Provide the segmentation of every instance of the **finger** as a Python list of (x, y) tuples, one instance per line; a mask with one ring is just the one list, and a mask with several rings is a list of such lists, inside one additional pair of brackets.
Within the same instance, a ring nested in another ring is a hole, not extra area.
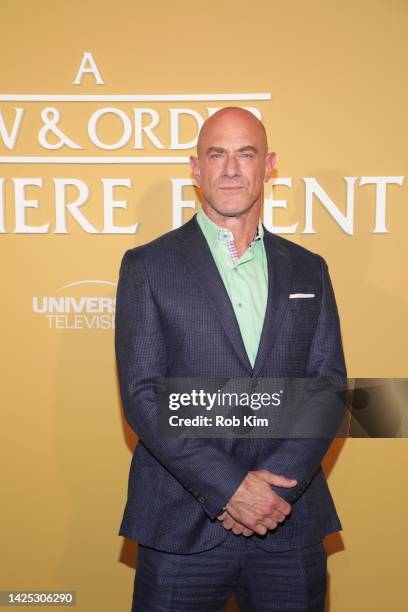
[(223, 513), (217, 516), (217, 518), (219, 521), (223, 521), (227, 515), (227, 513), (225, 510)]
[(250, 529), (246, 528), (245, 527), (242, 533), (243, 536), (248, 537), (254, 534), (254, 531)]
[(291, 510), (290, 505), (288, 509), (282, 508), (284, 509), (277, 508), (275, 507), (272, 511), (268, 517), (272, 519), (278, 523), (283, 523), (283, 521), (287, 518), (290, 513)]
[(275, 492), (271, 489), (271, 496), (269, 500), (269, 514), (271, 517), (273, 513), (276, 512), (280, 513), (286, 516), (290, 514), (291, 510), (291, 505), (287, 501), (282, 498)]
[(269, 518), (268, 519), (264, 519), (263, 523), (268, 530), (271, 530), (276, 529), (278, 523), (274, 520)]
[(254, 529), (255, 532), (260, 535), (264, 535), (267, 533), (268, 529), (262, 524), (257, 524)]
[(286, 488), (290, 488), (294, 487), (297, 483), (297, 480), (293, 479), (290, 479), (283, 476), (277, 475), (273, 475), (272, 481), (271, 485), (278, 486)]
[[(234, 506), (230, 503), (229, 508), (227, 504), (227, 517), (240, 524), (252, 531), (255, 530), (256, 525), (262, 524), (264, 516), (269, 516), (270, 513), (266, 512), (262, 513), (258, 511), (244, 507), (243, 511), (239, 512), (235, 512)], [(273, 503), (271, 503), (270, 512), (271, 512), (275, 509)], [(227, 522), (227, 528), (232, 528), (232, 523)], [(271, 495), (276, 495), (272, 492), (271, 490)], [(280, 499), (277, 495), (276, 497)]]
[(236, 535), (241, 535), (243, 531), (245, 528), (242, 524), (235, 522), (234, 521), (234, 525), (232, 527), (232, 532)]
[(271, 513), (271, 515), (267, 518), (276, 522), (277, 523), (283, 523), (287, 517), (286, 515), (280, 512), (276, 511), (275, 511)]
[(285, 517), (289, 515), (291, 511), (291, 507), (290, 504), (278, 496), (276, 496), (277, 498), (273, 508), (274, 512), (282, 513)]
[(230, 530), (236, 521), (229, 515), (227, 514), (226, 518), (224, 519), (223, 524), (224, 528)]
[(286, 488), (290, 488), (296, 485), (297, 481), (294, 479), (289, 479), (283, 476), (274, 474), (266, 470), (258, 470), (254, 472), (256, 476), (267, 482), (271, 485), (280, 486)]

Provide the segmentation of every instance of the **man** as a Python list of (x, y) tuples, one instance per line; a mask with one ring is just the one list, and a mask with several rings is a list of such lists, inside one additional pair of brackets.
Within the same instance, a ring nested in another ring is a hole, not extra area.
[(241, 610), (251, 612), (275, 610), (323, 610), (326, 585), (326, 557), (321, 540), (326, 534), (341, 528), (320, 464), (330, 442), (326, 439), (251, 439), (169, 438), (157, 434), (156, 378), (243, 378), (254, 379), (273, 377), (346, 379), (337, 310), (326, 264), (321, 257), (267, 231), (260, 221), (264, 182), (270, 178), (276, 157), (269, 152), (263, 124), (246, 110), (233, 107), (220, 110), (206, 121), (198, 138), (197, 157), (191, 157), (191, 170), (201, 191), (202, 209), (188, 223), (148, 244), (128, 251), (123, 258), (117, 295), (116, 348), (121, 394), (127, 421), (140, 438), (130, 468), (128, 499), (119, 534), (140, 542), (132, 611), (224, 611), (229, 595), (234, 592)]

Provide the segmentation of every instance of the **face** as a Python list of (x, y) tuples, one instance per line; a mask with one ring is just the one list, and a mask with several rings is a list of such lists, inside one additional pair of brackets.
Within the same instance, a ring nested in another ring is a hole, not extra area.
[(201, 190), (203, 200), (202, 204), (205, 212), (210, 208), (222, 217), (236, 217), (254, 208), (260, 209), (263, 190), (263, 183), (270, 179), (275, 160), (275, 153), (267, 153), (267, 142), (263, 125), (248, 111), (237, 109), (225, 109), (210, 117), (204, 125), (199, 137), (198, 148), (198, 157), (190, 157), (190, 163), (194, 177)]

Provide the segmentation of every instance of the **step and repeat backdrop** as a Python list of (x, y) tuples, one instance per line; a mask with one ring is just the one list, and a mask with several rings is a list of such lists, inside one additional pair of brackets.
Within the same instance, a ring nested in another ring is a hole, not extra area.
[[(188, 165), (202, 121), (221, 107), (234, 105), (249, 108), (266, 123), (270, 148), (277, 153), (277, 169), (265, 189), (264, 222), (267, 228), (326, 257), (338, 300), (349, 376), (357, 378), (408, 378), (407, 276), (407, 135), (408, 3), (404, 0), (342, 1), (313, 0), (274, 4), (265, 0), (194, 3), (183, 1), (168, 2), (3, 0), (0, 5), (0, 236), (2, 271), (2, 418), (0, 450), (2, 457), (0, 590), (76, 591), (76, 609), (86, 612), (130, 609), (136, 547), (117, 536), (125, 500), (129, 465), (136, 438), (122, 417), (113, 347), (116, 282), (124, 250), (142, 244), (186, 222), (200, 206)], [(337, 439), (324, 464), (345, 531), (326, 539), (330, 576), (327, 609), (331, 612), (406, 610), (406, 567), (408, 559), (407, 490), (408, 444), (406, 439)]]

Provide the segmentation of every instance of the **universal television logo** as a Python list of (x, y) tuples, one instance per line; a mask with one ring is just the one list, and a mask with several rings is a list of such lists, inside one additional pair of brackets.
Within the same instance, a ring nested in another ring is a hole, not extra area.
[[(92, 291), (89, 286), (97, 285), (99, 294), (101, 285), (105, 288), (110, 286), (116, 288), (116, 283), (110, 281), (89, 279), (75, 281), (59, 288), (57, 291), (63, 294), (44, 296), (32, 296), (32, 309), (34, 313), (45, 318), (48, 324), (49, 329), (70, 330), (107, 330), (114, 329), (116, 298), (108, 295), (89, 295)], [(66, 291), (74, 287), (74, 291), (70, 291), (67, 296)]]

